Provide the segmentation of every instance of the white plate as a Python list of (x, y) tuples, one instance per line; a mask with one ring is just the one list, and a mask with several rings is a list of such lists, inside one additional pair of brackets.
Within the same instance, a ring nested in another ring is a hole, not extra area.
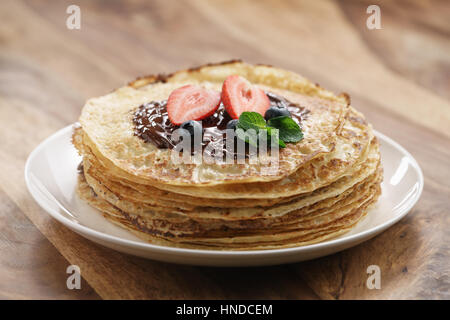
[(25, 180), (31, 194), (41, 207), (62, 224), (86, 238), (105, 246), (122, 252), (151, 259), (182, 264), (217, 266), (245, 266), (272, 265), (302, 261), (328, 255), (354, 246), (375, 236), (403, 218), (418, 200), (423, 188), (423, 177), (420, 167), (412, 156), (400, 145), (382, 134), (376, 132), (381, 144), (381, 153), (384, 170), (384, 181), (382, 185), (382, 194), (376, 207), (350, 232), (335, 239), (312, 245), (285, 249), (252, 251), (217, 251), (174, 248), (155, 245), (144, 242), (128, 232), (110, 223), (97, 211), (78, 198), (75, 192), (77, 177), (77, 167), (81, 159), (71, 143), (72, 126), (68, 126), (46, 139), (30, 154), (25, 167)]

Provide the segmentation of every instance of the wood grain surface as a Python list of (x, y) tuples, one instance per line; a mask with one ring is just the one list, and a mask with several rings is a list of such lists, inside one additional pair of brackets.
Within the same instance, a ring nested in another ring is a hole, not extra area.
[[(450, 202), (450, 5), (448, 1), (181, 1), (28, 1), (6, 0), (0, 6), (0, 184), (0, 298), (169, 299), (189, 298), (360, 299), (450, 299), (450, 291)], [(374, 239), (338, 254), (307, 262), (282, 266), (258, 268), (212, 268), (171, 265), (124, 255), (91, 243), (51, 219), (32, 199), (26, 189), (23, 174), (25, 159), (37, 144), (58, 129), (76, 121), (86, 99), (104, 94), (141, 75), (175, 70), (239, 57), (249, 62), (271, 64), (298, 72), (335, 92), (346, 92), (351, 95), (353, 105), (364, 112), (376, 128), (405, 146), (419, 162), (425, 175), (425, 188), (422, 198), (407, 217)], [(66, 290), (66, 267), (71, 264), (80, 266), (83, 278), (82, 290)], [(75, 3), (81, 7), (81, 30), (66, 29), (66, 7)], [(367, 8), (371, 3), (380, 5), (382, 30), (366, 29)], [(368, 290), (366, 268), (373, 264), (379, 265), (382, 273), (382, 289)]]

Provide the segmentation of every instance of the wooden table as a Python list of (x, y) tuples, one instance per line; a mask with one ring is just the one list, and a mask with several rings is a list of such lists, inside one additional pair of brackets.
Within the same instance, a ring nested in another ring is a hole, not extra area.
[[(0, 9), (0, 194), (0, 298), (60, 298), (64, 299), (133, 298), (218, 298), (333, 299), (412, 298), (449, 299), (450, 155), (450, 8), (448, 1), (252, 1), (131, 1), (127, 4), (121, 1), (12, 1), (2, 1)], [(51, 219), (32, 199), (26, 189), (23, 174), (25, 160), (32, 149), (42, 140), (60, 128), (76, 121), (86, 98), (107, 93), (140, 75), (174, 70), (238, 57), (253, 63), (266, 63), (296, 71), (336, 92), (347, 91), (352, 97), (353, 105), (362, 110), (377, 129), (401, 143), (417, 158), (425, 173), (425, 188), (422, 198), (406, 218), (374, 239), (344, 252), (309, 262), (265, 268), (209, 268), (171, 265), (124, 255), (91, 243)], [(83, 275), (82, 290), (66, 289), (66, 267), (71, 264), (79, 265)], [(382, 275), (382, 290), (368, 290), (366, 268), (372, 264), (380, 265)], [(81, 9), (81, 30), (66, 29), (66, 8), (75, 2)], [(381, 7), (381, 30), (368, 30), (366, 7), (375, 3)]]

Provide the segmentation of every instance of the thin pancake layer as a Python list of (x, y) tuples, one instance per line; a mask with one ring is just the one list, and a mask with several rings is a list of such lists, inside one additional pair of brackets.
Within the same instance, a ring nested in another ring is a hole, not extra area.
[[(127, 186), (141, 190), (147, 193), (158, 193), (161, 198), (165, 197), (168, 201), (176, 201), (178, 196), (170, 198), (172, 193), (189, 196), (188, 198), (179, 196), (179, 201), (185, 203), (191, 203), (189, 197), (219, 199), (234, 199), (245, 198), (262, 199), (266, 202), (271, 203), (278, 202), (269, 200), (284, 198), (311, 191), (329, 184), (347, 174), (352, 174), (351, 170), (360, 162), (365, 161), (368, 155), (370, 140), (373, 136), (370, 127), (362, 115), (352, 109), (346, 120), (342, 131), (333, 146), (333, 151), (325, 156), (321, 156), (307, 163), (299, 170), (287, 177), (278, 181), (211, 186), (206, 188), (187, 186), (180, 187), (171, 185), (147, 184), (143, 180), (126, 173), (115, 167), (97, 152), (93, 152), (91, 145), (81, 129), (75, 131), (73, 139), (75, 145), (82, 155), (89, 158), (92, 163), (101, 173), (105, 175), (107, 180), (117, 181)], [(229, 202), (231, 206), (235, 202)], [(216, 206), (222, 206), (219, 202)]]
[(124, 188), (116, 188), (114, 184), (105, 180), (100, 180), (91, 169), (89, 163), (85, 161), (85, 175), (88, 182), (97, 194), (101, 195), (112, 204), (129, 213), (154, 215), (158, 212), (174, 213), (191, 217), (200, 218), (214, 218), (231, 220), (254, 219), (260, 217), (271, 217), (280, 216), (288, 212), (313, 204), (322, 200), (340, 195), (357, 184), (363, 182), (369, 177), (374, 174), (379, 163), (379, 158), (378, 147), (374, 143), (368, 160), (359, 166), (359, 170), (350, 175), (342, 178), (329, 186), (319, 189), (307, 194), (303, 194), (288, 201), (275, 204), (271, 206), (259, 206), (239, 208), (229, 208), (198, 206), (178, 206), (175, 204), (169, 204), (164, 201), (157, 198), (152, 198), (151, 193), (141, 198), (141, 193), (129, 188), (124, 193)]
[(144, 223), (148, 229), (152, 229), (164, 227), (164, 233), (173, 232), (174, 234), (185, 233), (211, 232), (215, 230), (223, 233), (237, 235), (241, 233), (258, 232), (262, 232), (271, 233), (290, 228), (299, 228), (299, 222), (304, 229), (307, 223), (315, 226), (339, 217), (343, 214), (342, 208), (355, 203), (366, 201), (369, 197), (371, 188), (379, 185), (382, 172), (378, 171), (370, 177), (356, 186), (340, 194), (294, 210), (290, 210), (276, 216), (264, 215), (255, 216), (248, 219), (228, 219), (227, 215), (221, 217), (217, 215), (205, 215), (200, 219), (196, 215), (184, 214), (177, 214), (174, 212), (159, 212), (149, 209), (144, 212), (131, 212), (126, 204), (125, 207), (121, 201), (112, 201), (102, 190), (98, 192), (95, 184), (88, 183), (97, 195), (113, 205), (122, 211), (134, 216), (140, 223)]
[[(333, 148), (333, 144), (342, 127), (348, 108), (348, 101), (343, 97), (338, 97), (296, 74), (283, 70), (265, 66), (254, 66), (243, 63), (234, 62), (215, 66), (207, 66), (194, 70), (182, 71), (165, 78), (163, 83), (152, 77), (119, 89), (107, 95), (88, 100), (82, 111), (80, 122), (86, 137), (87, 144), (100, 156), (108, 160), (114, 168), (115, 167), (131, 175), (152, 183), (175, 185), (218, 185), (226, 183), (235, 183), (277, 180), (292, 173), (304, 164), (316, 157), (330, 152)], [(292, 101), (309, 110), (309, 114), (301, 124), (305, 138), (297, 144), (290, 144), (285, 148), (280, 150), (279, 170), (268, 170), (268, 165), (260, 162), (241, 164), (210, 164), (206, 162), (187, 164), (176, 164), (170, 159), (171, 152), (166, 149), (159, 149), (150, 143), (146, 143), (135, 135), (132, 119), (132, 114), (141, 104), (153, 101), (165, 100), (173, 90), (189, 83), (220, 91), (223, 80), (229, 75), (242, 75), (255, 84), (288, 98)]]
[(318, 242), (335, 237), (348, 231), (366, 214), (368, 209), (376, 200), (380, 193), (380, 189), (379, 184), (374, 185), (372, 194), (366, 201), (357, 203), (353, 206), (346, 207), (345, 213), (335, 220), (318, 226), (314, 228), (290, 230), (285, 232), (257, 235), (220, 238), (203, 238), (196, 236), (193, 238), (169, 236), (169, 233), (159, 233), (154, 230), (148, 230), (145, 225), (137, 223), (136, 217), (128, 214), (116, 208), (96, 195), (86, 183), (80, 183), (78, 190), (80, 197), (102, 212), (107, 218), (121, 226), (131, 231), (140, 237), (148, 241), (156, 244), (194, 248), (226, 250), (244, 250), (267, 249), (289, 247), (309, 244)]

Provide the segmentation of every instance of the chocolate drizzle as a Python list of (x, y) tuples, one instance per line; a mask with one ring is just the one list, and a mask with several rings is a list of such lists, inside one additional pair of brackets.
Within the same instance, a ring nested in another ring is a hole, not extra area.
[[(133, 116), (133, 121), (135, 128), (134, 134), (146, 142), (151, 143), (161, 149), (171, 149), (176, 145), (177, 141), (172, 141), (172, 132), (180, 127), (172, 124), (169, 120), (166, 107), (167, 101), (163, 101), (154, 101), (146, 103), (138, 107)], [(203, 138), (202, 145), (203, 151), (209, 145), (208, 150), (213, 150), (216, 144), (222, 145), (225, 153), (225, 132), (227, 124), (231, 119), (222, 103), (215, 113), (202, 121), (203, 131)], [(282, 97), (270, 92), (266, 92), (272, 106), (285, 107), (289, 110), (293, 119), (300, 125), (302, 121), (309, 112), (309, 110)]]
[(288, 109), (291, 114), (292, 119), (297, 122), (297, 124), (301, 125), (301, 121), (305, 119), (307, 114), (310, 112), (309, 110), (282, 97), (271, 92), (266, 92), (267, 97), (268, 96), (271, 103), (271, 107), (286, 108)]
[(133, 122), (135, 126), (135, 134), (146, 142), (151, 142), (157, 147), (162, 149), (173, 148), (174, 145), (171, 139), (171, 134), (177, 127), (170, 122), (166, 109), (167, 101), (153, 101), (142, 105), (134, 112)]

